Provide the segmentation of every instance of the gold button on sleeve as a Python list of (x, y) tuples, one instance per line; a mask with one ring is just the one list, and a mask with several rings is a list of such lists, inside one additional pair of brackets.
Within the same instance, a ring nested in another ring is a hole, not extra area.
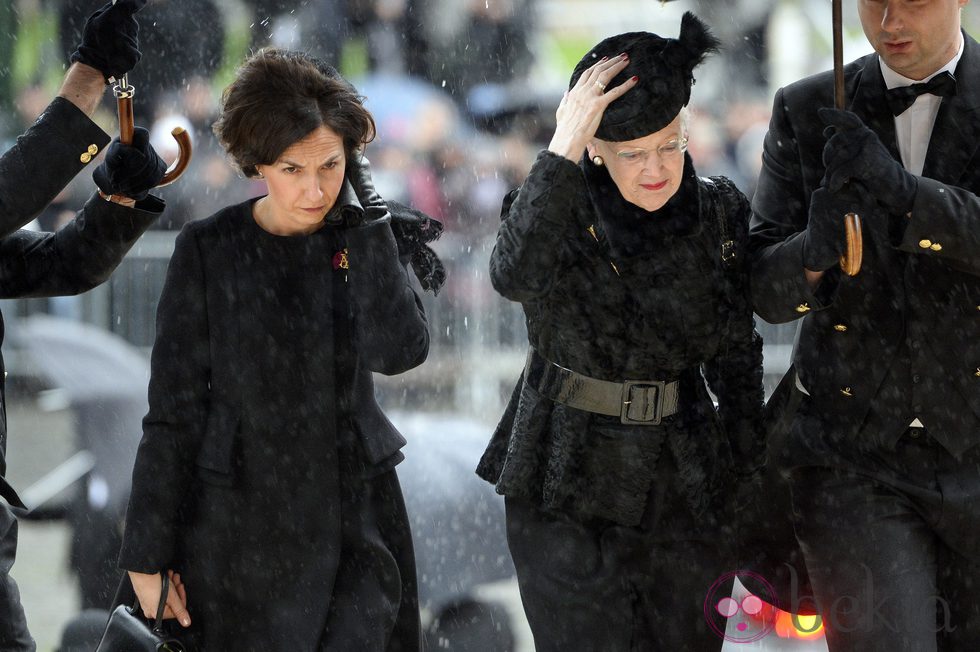
[(927, 249), (931, 247), (932, 245), (932, 241), (928, 239), (923, 239), (918, 242), (920, 248)]
[(840, 324), (834, 324), (834, 329), (838, 332), (846, 332), (848, 329), (846, 325), (838, 323)]
[(802, 314), (810, 311), (810, 306), (806, 303), (800, 303), (795, 309), (795, 311)]
[(92, 155), (87, 152), (83, 152), (80, 156), (80, 160), (82, 163), (86, 163), (86, 164), (91, 161), (92, 157)]
[(98, 152), (99, 150), (98, 146), (94, 144), (90, 144), (87, 149), (87, 153), (91, 155), (91, 156), (95, 156)]
[(938, 251), (937, 252), (942, 250), (942, 246), (940, 243), (937, 242), (932, 244), (931, 243), (930, 250), (934, 251)]

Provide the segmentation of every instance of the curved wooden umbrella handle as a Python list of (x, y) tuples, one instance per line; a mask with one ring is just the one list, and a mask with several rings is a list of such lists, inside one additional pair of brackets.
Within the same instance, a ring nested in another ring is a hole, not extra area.
[[(127, 145), (132, 144), (134, 127), (133, 100), (135, 89), (128, 84), (127, 76), (124, 75), (113, 89), (114, 94), (117, 100), (117, 106), (120, 128), (120, 142)], [(170, 132), (178, 144), (178, 156), (165, 173), (157, 187), (161, 187), (172, 183), (186, 170), (192, 155), (192, 146), (190, 136), (184, 128), (177, 126)]]
[(186, 169), (191, 159), (192, 153), (192, 146), (190, 136), (184, 128), (177, 126), (170, 132), (177, 142), (179, 152), (177, 158), (167, 170), (158, 186), (159, 187), (165, 186), (175, 181)]
[(863, 255), (863, 245), (861, 224), (860, 217), (854, 213), (847, 213), (845, 216), (845, 226), (846, 248), (844, 255), (840, 257), (839, 264), (842, 271), (849, 276), (856, 276), (859, 272), (861, 268)]

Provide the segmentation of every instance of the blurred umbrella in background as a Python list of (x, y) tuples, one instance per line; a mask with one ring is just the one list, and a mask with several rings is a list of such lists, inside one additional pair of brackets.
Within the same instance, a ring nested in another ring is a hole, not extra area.
[[(44, 402), (51, 408), (69, 408), (73, 414), (76, 453), (24, 490), (22, 496), (29, 509), (28, 518), (67, 518), (73, 529), (71, 564), (79, 578), (82, 608), (103, 607), (112, 599), (120, 574), (115, 562), (121, 540), (120, 529), (129, 496), (133, 463), (142, 432), (141, 421), (147, 410), (148, 361), (142, 353), (122, 338), (90, 324), (43, 315), (35, 315), (16, 322), (12, 334), (17, 344), (30, 358), (39, 374), (53, 389), (46, 392)], [(66, 503), (62, 498), (67, 494), (71, 496)]]

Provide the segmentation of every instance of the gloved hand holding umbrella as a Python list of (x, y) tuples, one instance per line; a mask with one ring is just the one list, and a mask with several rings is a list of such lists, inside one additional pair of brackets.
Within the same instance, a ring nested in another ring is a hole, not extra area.
[[(86, 64), (100, 71), (109, 83), (114, 83), (113, 92), (117, 100), (120, 129), (118, 141), (109, 146), (111, 151), (115, 148), (117, 156), (126, 156), (132, 159), (155, 158), (146, 151), (148, 146), (140, 140), (133, 151), (128, 150), (134, 145), (134, 121), (132, 99), (136, 90), (128, 82), (128, 74), (141, 58), (138, 39), (139, 27), (134, 15), (146, 4), (147, 0), (112, 0), (92, 14), (87, 20), (83, 29), (82, 42), (71, 56), (71, 61)], [(154, 186), (162, 186), (174, 182), (183, 172), (189, 163), (192, 149), (189, 135), (182, 127), (177, 127), (171, 132), (178, 144), (179, 154), (176, 160), (160, 179), (153, 178)], [(103, 173), (103, 183), (99, 184), (101, 189), (108, 194), (127, 194), (126, 188), (112, 186), (108, 188), (102, 186), (112, 180)], [(137, 188), (143, 196), (148, 188)]]

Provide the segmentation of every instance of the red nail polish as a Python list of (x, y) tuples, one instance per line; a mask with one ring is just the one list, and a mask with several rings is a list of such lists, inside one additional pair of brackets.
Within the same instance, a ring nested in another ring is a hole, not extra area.
[(638, 76), (633, 76), (631, 79), (631, 81), (635, 82), (638, 81)]

